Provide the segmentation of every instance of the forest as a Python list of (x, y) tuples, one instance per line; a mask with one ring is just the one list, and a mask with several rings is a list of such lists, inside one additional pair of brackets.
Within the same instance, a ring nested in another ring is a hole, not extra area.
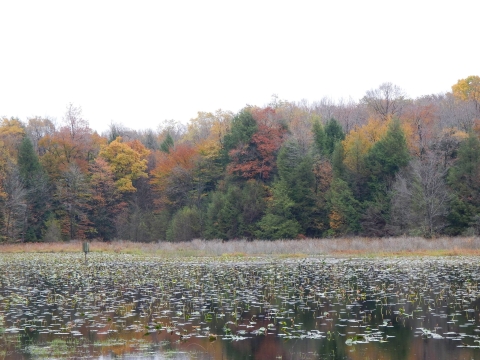
[(66, 241), (72, 239), (126, 240), (148, 242), (200, 239), (279, 239), (330, 238), (355, 236), (376, 237), (409, 235), (429, 238), (439, 236), (471, 236), (480, 234), (480, 76), (470, 76), (452, 85), (450, 92), (410, 99), (400, 87), (388, 82), (368, 91), (360, 101), (334, 101), (327, 98), (311, 103), (306, 101), (292, 102), (273, 96), (269, 104), (262, 106), (247, 105), (236, 114), (229, 111), (202, 112), (185, 124), (174, 121), (164, 121), (155, 129), (137, 130), (112, 122), (105, 133), (99, 134), (91, 129), (80, 108), (69, 103), (62, 121), (39, 117), (23, 120), (5, 117), (0, 120), (0, 242)]

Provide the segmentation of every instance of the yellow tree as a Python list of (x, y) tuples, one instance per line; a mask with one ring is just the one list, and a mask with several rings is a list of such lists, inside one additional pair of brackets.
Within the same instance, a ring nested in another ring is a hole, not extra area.
[(1, 145), (6, 151), (5, 155), (6, 155), (14, 162), (16, 162), (17, 154), (17, 150), (20, 143), (25, 135), (25, 131), (24, 126), (18, 119), (12, 118), (11, 119), (3, 118), (0, 123), (0, 139)]
[(480, 76), (468, 76), (467, 78), (459, 80), (456, 84), (452, 86), (452, 91), (455, 98), (465, 101), (471, 101), (473, 102), (478, 113), (480, 113)]
[(198, 112), (197, 117), (190, 120), (187, 128), (187, 132), (184, 137), (184, 140), (188, 141), (196, 145), (208, 140), (220, 143), (224, 135), (229, 131), (233, 114), (228, 111), (218, 110), (214, 113), (210, 112)]
[(149, 155), (150, 151), (143, 146), (138, 140), (126, 143), (123, 142), (121, 137), (118, 137), (108, 145), (103, 146), (99, 154), (109, 165), (115, 177), (115, 183), (119, 191), (124, 193), (137, 191), (133, 185), (133, 181), (139, 178), (148, 176), (146, 172), (147, 166), (147, 156)]
[(368, 123), (361, 127), (357, 127), (348, 134), (342, 143), (344, 151), (344, 163), (347, 168), (354, 173), (360, 175), (365, 175), (365, 165), (364, 163), (365, 157), (372, 146), (384, 136), (388, 128), (388, 122), (386, 122), (376, 118), (371, 118)]
[[(344, 165), (351, 171), (359, 175), (365, 175), (364, 171), (365, 171), (364, 161), (365, 157), (373, 145), (384, 137), (392, 120), (384, 121), (377, 118), (370, 118), (368, 122), (361, 127), (358, 127), (348, 133), (342, 143), (344, 152)], [(401, 125), (402, 131), (404, 132), (407, 139), (407, 146), (412, 154), (416, 154), (418, 145), (415, 140), (414, 127), (408, 122), (403, 122)]]

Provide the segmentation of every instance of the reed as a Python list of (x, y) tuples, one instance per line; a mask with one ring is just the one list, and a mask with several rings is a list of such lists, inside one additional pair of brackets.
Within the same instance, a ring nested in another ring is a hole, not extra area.
[[(145, 243), (125, 241), (104, 242), (100, 241), (91, 241), (90, 246), (90, 251), (95, 252), (122, 253), (138, 255), (152, 255), (170, 257), (186, 257), (231, 256), (236, 257), (270, 255), (299, 257), (299, 255), (307, 257), (324, 255), (333, 256), (444, 256), (467, 255), (480, 255), (480, 237), (446, 237), (431, 239), (414, 237), (368, 238), (360, 237), (352, 238), (318, 239), (281, 240), (273, 241), (256, 240), (250, 241), (243, 239), (223, 242), (219, 240), (204, 240), (196, 239), (189, 242), (167, 242)], [(82, 251), (82, 241), (70, 241), (68, 242), (40, 243), (9, 243), (0, 245), (0, 253), (51, 253), (74, 252)]]

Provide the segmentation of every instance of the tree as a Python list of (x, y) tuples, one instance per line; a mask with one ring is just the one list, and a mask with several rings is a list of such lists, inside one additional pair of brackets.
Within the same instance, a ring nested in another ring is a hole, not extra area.
[(161, 144), (160, 146), (160, 150), (165, 153), (169, 153), (171, 148), (174, 146), (174, 142), (172, 137), (169, 132), (167, 134), (164, 140)]
[(349, 182), (354, 193), (357, 199), (364, 200), (368, 191), (366, 184), (368, 179), (369, 173), (367, 162), (367, 156), (374, 145), (384, 137), (387, 131), (389, 122), (385, 122), (372, 118), (362, 127), (356, 128), (349, 133), (342, 142), (342, 146), (337, 148), (336, 153), (332, 155), (332, 161), (334, 166), (334, 170), (339, 177)]
[(451, 199), (451, 195), (446, 185), (445, 178), (447, 172), (442, 163), (432, 152), (422, 157), (422, 159), (414, 159), (408, 167), (403, 169), (397, 173), (392, 189), (393, 194), (392, 199), (392, 225), (397, 228), (396, 234), (402, 234), (407, 233), (413, 235), (419, 235), (431, 237), (439, 233), (445, 225), (445, 218), (448, 213), (448, 206)]
[(449, 215), (449, 226), (448, 231), (452, 234), (460, 234), (473, 224), (475, 215), (480, 212), (480, 141), (474, 133), (470, 133), (467, 139), (462, 142), (458, 150), (458, 156), (454, 165), (450, 169), (448, 176), (448, 182), (455, 195), (451, 204), (451, 212)]
[(315, 147), (319, 154), (323, 154), (327, 153), (326, 146), (326, 136), (325, 131), (319, 119), (315, 119), (313, 123), (312, 129)]
[(236, 174), (246, 179), (258, 179), (263, 181), (267, 181), (276, 167), (275, 156), (277, 151), (281, 145), (284, 133), (284, 129), (278, 126), (274, 126), (270, 127), (264, 124), (260, 124), (248, 143), (239, 143), (236, 148), (229, 151), (229, 157), (232, 161), (227, 168), (227, 171), (232, 174)]
[(184, 140), (197, 145), (206, 141), (212, 141), (221, 144), (225, 135), (230, 131), (233, 115), (233, 113), (219, 109), (213, 113), (211, 112), (197, 112), (197, 118), (191, 119), (187, 127), (187, 132), (185, 135)]
[(298, 144), (292, 141), (287, 141), (281, 149), (278, 156), (278, 172), (279, 178), (278, 182), (282, 182), (285, 186), (288, 197), (293, 203), (289, 211), (293, 217), (301, 226), (301, 230), (303, 234), (312, 235), (316, 233), (315, 219), (313, 215), (316, 209), (315, 198), (315, 176), (313, 172), (313, 160), (311, 156), (302, 154), (301, 150)]
[(157, 204), (161, 208), (168, 206), (173, 206), (174, 210), (187, 205), (192, 193), (195, 188), (194, 180), (194, 171), (197, 163), (198, 155), (198, 150), (187, 144), (180, 144), (169, 150), (169, 153), (159, 152), (155, 153), (156, 159), (156, 166), (151, 172), (151, 183), (159, 198)]
[(268, 203), (265, 216), (259, 221), (258, 226), (259, 229), (256, 233), (257, 237), (261, 239), (268, 239), (272, 240), (277, 239), (291, 239), (296, 237), (301, 231), (301, 226), (295, 218), (292, 212), (292, 209), (295, 204), (288, 195), (288, 189), (285, 182), (277, 182), (272, 189), (272, 196)]
[(346, 137), (341, 126), (338, 121), (332, 118), (325, 124), (325, 141), (324, 154), (330, 158), (334, 150), (336, 143), (341, 141)]
[(108, 163), (114, 175), (117, 188), (120, 192), (124, 193), (135, 192), (136, 188), (133, 186), (133, 182), (139, 178), (148, 176), (145, 171), (147, 168), (147, 159), (146, 159), (150, 152), (137, 140), (131, 141), (133, 142), (124, 143), (122, 137), (116, 137), (118, 138), (102, 148), (99, 155), (102, 158)]
[(430, 97), (424, 97), (411, 102), (405, 109), (401, 118), (404, 131), (410, 133), (407, 137), (407, 141), (411, 154), (420, 157), (424, 156), (431, 145), (435, 134), (438, 130), (435, 125), (437, 107)]
[(207, 238), (214, 239), (232, 239), (241, 236), (241, 209), (239, 205), (241, 198), (241, 189), (234, 185), (230, 185), (223, 191), (220, 190), (212, 193), (210, 201), (207, 208), (207, 220), (205, 233)]
[(17, 161), (19, 169), (19, 173), (22, 178), (27, 186), (27, 187), (32, 186), (36, 174), (41, 173), (43, 169), (37, 156), (34, 150), (32, 143), (29, 138), (25, 136), (20, 144), (18, 151), (18, 159)]
[(240, 145), (240, 147), (249, 143), (253, 135), (257, 130), (257, 123), (249, 109), (244, 109), (232, 118), (232, 124), (229, 132), (224, 136), (223, 143), (225, 154), (228, 159), (228, 153), (235, 148)]
[(25, 135), (25, 131), (24, 126), (18, 119), (14, 118), (9, 119), (3, 118), (0, 123), (0, 141), (1, 146), (5, 148), (6, 152), (4, 155), (7, 155), (14, 163), (16, 160), (18, 147)]
[(89, 208), (89, 202), (90, 194), (87, 181), (83, 173), (77, 165), (72, 164), (62, 176), (57, 187), (56, 198), (61, 207), (58, 211), (63, 233), (69, 240), (76, 239), (81, 239), (85, 238), (91, 229), (89, 227), (91, 224), (87, 216)]
[(38, 147), (42, 149), (44, 153), (41, 158), (41, 162), (47, 172), (53, 180), (59, 179), (70, 167), (73, 163), (85, 173), (88, 171), (88, 164), (97, 154), (104, 139), (101, 138), (89, 128), (88, 121), (82, 118), (82, 113), (81, 108), (69, 104), (63, 119), (63, 124), (58, 131), (52, 134), (48, 134), (38, 141)]
[(409, 153), (406, 140), (405, 135), (398, 120), (394, 120), (389, 124), (388, 129), (384, 137), (373, 145), (366, 158), (367, 168), (369, 175), (369, 182), (372, 188), (376, 188), (379, 183), (388, 183), (388, 181), (393, 179), (395, 175), (400, 169), (408, 164), (409, 158)]
[(184, 241), (188, 241), (192, 240), (201, 236), (202, 232), (202, 228), (201, 213), (198, 208), (194, 207), (182, 207), (173, 217), (169, 227), (167, 231), (167, 241), (175, 242)]
[(480, 76), (469, 76), (464, 79), (460, 79), (456, 84), (452, 86), (452, 92), (454, 96), (458, 99), (465, 101), (472, 101), (474, 104), (478, 115), (480, 115)]
[(126, 203), (122, 202), (121, 194), (118, 188), (115, 186), (114, 175), (106, 161), (101, 158), (97, 158), (91, 163), (89, 168), (91, 173), (90, 184), (90, 195), (88, 198), (88, 204), (87, 211), (89, 219), (94, 228), (88, 236), (98, 237), (104, 240), (110, 240), (114, 238), (116, 234), (115, 220), (120, 213), (125, 207)]
[(35, 117), (29, 119), (26, 129), (27, 134), (31, 140), (36, 153), (40, 156), (45, 155), (45, 149), (39, 146), (39, 142), (43, 137), (47, 136), (52, 136), (55, 132), (55, 126), (53, 122), (47, 118)]
[(27, 208), (25, 213), (23, 237), (24, 241), (35, 241), (41, 238), (42, 234), (42, 230), (44, 223), (47, 219), (48, 213), (50, 207), (49, 200), (51, 196), (47, 177), (34, 150), (32, 143), (26, 135), (19, 146), (18, 153), (18, 167), (19, 175), (25, 187), (26, 193)]
[(24, 186), (19, 175), (18, 170), (12, 163), (6, 168), (7, 172), (4, 178), (4, 193), (1, 216), (3, 223), (0, 231), (0, 235), (7, 240), (20, 240), (24, 227), (25, 216), (27, 208), (27, 203), (26, 199), (27, 191)]
[(391, 230), (388, 226), (390, 219), (390, 210), (391, 204), (389, 196), (394, 177), (397, 172), (408, 164), (409, 160), (409, 153), (404, 133), (398, 120), (394, 120), (389, 123), (388, 129), (384, 137), (373, 145), (366, 158), (367, 180), (367, 188), (362, 199), (365, 210), (362, 219), (362, 227), (365, 234), (376, 236), (391, 235)]
[(382, 84), (376, 89), (369, 90), (362, 100), (372, 111), (374, 115), (385, 121), (401, 114), (402, 109), (405, 104), (405, 99), (406, 97), (404, 92), (400, 87), (388, 82)]
[(326, 196), (328, 207), (329, 228), (328, 235), (335, 236), (352, 235), (358, 233), (360, 229), (359, 218), (360, 203), (355, 199), (351, 190), (346, 182), (341, 179), (335, 178), (332, 182)]

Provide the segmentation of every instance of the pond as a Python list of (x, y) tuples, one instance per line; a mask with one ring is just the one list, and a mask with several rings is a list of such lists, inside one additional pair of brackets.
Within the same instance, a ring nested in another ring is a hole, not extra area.
[(49, 358), (94, 359), (278, 359), (480, 359), (479, 288), (480, 272), (478, 257), (421, 258), (289, 258), (267, 257), (166, 258), (116, 254), (90, 253), (86, 263), (82, 254), (65, 253), (43, 254), (0, 254), (0, 360)]

